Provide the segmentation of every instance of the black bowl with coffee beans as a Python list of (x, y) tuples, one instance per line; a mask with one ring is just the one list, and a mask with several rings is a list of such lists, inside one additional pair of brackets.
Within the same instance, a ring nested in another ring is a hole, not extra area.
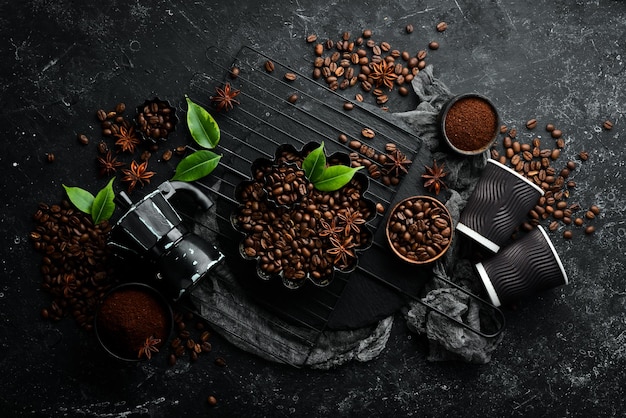
[(155, 143), (165, 141), (171, 132), (173, 132), (178, 121), (175, 108), (167, 100), (161, 100), (157, 97), (147, 100), (141, 105), (137, 107), (137, 114), (136, 118), (137, 122), (138, 130), (145, 140)]
[(391, 211), (386, 224), (386, 232), (388, 243), (393, 252), (402, 260), (408, 263), (419, 265), (432, 263), (444, 255), (451, 245), (453, 233), (452, 221), (449, 211), (439, 200), (426, 196), (413, 196), (400, 201)]
[[(358, 263), (358, 254), (372, 245), (372, 232), (367, 223), (376, 216), (375, 203), (363, 197), (369, 185), (367, 177), (357, 171), (349, 183), (336, 191), (321, 192), (307, 179), (302, 168), (302, 162), (311, 151), (319, 147), (318, 143), (310, 142), (299, 151), (291, 145), (278, 146), (273, 160), (262, 158), (254, 161), (251, 168), (253, 178), (242, 182), (236, 187), (235, 196), (239, 204), (230, 217), (233, 228), (245, 235), (238, 248), (243, 259), (256, 262), (256, 272), (263, 281), (278, 278), (288, 289), (298, 289), (308, 281), (318, 286), (325, 286), (330, 283), (336, 271), (348, 273), (354, 270)], [(344, 153), (336, 153), (327, 158), (328, 164), (350, 164), (349, 156)]]

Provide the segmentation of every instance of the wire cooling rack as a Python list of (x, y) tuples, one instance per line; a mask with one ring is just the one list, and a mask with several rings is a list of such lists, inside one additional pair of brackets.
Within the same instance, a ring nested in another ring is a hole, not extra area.
[[(415, 178), (420, 176), (415, 169), (429, 162), (420, 151), (421, 141), (414, 133), (393, 122), (381, 111), (351, 99), (340, 91), (333, 91), (283, 62), (250, 47), (243, 47), (234, 57), (214, 47), (207, 49), (207, 70), (193, 77), (188, 95), (197, 103), (208, 109), (214, 109), (209, 97), (215, 93), (215, 87), (223, 87), (226, 82), (241, 92), (236, 98), (239, 102), (232, 111), (212, 113), (220, 127), (221, 137), (217, 152), (223, 155), (219, 165), (209, 178), (196, 183), (217, 202), (217, 232), (221, 249), (230, 261), (237, 278), (259, 305), (276, 316), (276, 332), (289, 332), (313, 350), (322, 332), (333, 328), (333, 313), (349, 295), (348, 291), (357, 284), (369, 282), (399, 296), (425, 304), (418, 296), (419, 289), (432, 277), (432, 271), (404, 266), (396, 261), (387, 247), (384, 228), (387, 213), (375, 217), (369, 224), (374, 232), (373, 245), (359, 255), (358, 267), (350, 275), (337, 272), (328, 287), (318, 287), (309, 282), (302, 291), (294, 292), (283, 288), (281, 284), (265, 282), (254, 275), (254, 268), (246, 267), (237, 249), (242, 236), (233, 229), (229, 218), (236, 207), (235, 189), (239, 183), (250, 178), (252, 162), (259, 158), (273, 159), (275, 150), (282, 144), (291, 144), (297, 149), (312, 141), (324, 142), (327, 153), (355, 151), (347, 144), (358, 140), (384, 155), (386, 143), (394, 143), (413, 163), (408, 174), (396, 185), (388, 185), (379, 179), (369, 178), (369, 187), (363, 196), (390, 209), (396, 201), (417, 193)], [(502, 313), (500, 327), (492, 333), (482, 332), (428, 305), (426, 306), (484, 337), (496, 337), (505, 326)], [(232, 334), (237, 338), (262, 350), (262, 346), (245, 335)], [(360, 134), (364, 127), (376, 132), (374, 138), (364, 139)], [(234, 66), (240, 71), (237, 77), (230, 77), (230, 71)], [(268, 60), (273, 63), (273, 71), (268, 71), (265, 65)], [(345, 110), (343, 104), (352, 102), (353, 110)], [(339, 135), (345, 135), (348, 141), (339, 141)], [(381, 319), (374, 314), (370, 322)], [(488, 302), (476, 297), (487, 306), (491, 306)], [(455, 283), (447, 282), (452, 286), (459, 288)], [(288, 362), (283, 357), (276, 360)], [(297, 100), (288, 100), (295, 95)]]

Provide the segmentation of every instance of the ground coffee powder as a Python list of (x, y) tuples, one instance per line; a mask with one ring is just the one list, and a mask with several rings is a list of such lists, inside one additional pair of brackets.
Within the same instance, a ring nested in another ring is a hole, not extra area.
[(463, 151), (475, 151), (484, 148), (495, 137), (498, 120), (495, 111), (489, 103), (479, 98), (473, 97), (468, 97), (461, 99), (452, 105), (447, 114), (445, 121), (445, 133), (452, 145)]
[(122, 357), (132, 359), (138, 357), (138, 353), (145, 344), (147, 338), (159, 339), (160, 343), (156, 345), (157, 348), (166, 342), (170, 325), (166, 309), (152, 294), (145, 290), (129, 286), (112, 292), (103, 302), (98, 313), (97, 320), (98, 333), (104, 344), (112, 351)]

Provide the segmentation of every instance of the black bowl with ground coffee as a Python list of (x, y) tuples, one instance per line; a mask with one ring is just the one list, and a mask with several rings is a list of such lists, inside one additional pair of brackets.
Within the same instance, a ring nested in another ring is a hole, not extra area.
[(439, 116), (439, 124), (442, 135), (445, 141), (452, 150), (463, 155), (478, 155), (489, 149), (496, 139), (499, 129), (499, 116), (494, 104), (487, 98), (477, 93), (469, 93), (453, 97), (441, 110)]
[(114, 288), (105, 296), (96, 313), (94, 326), (98, 340), (104, 349), (115, 358), (127, 361), (137, 361), (143, 359), (149, 359), (165, 345), (173, 329), (173, 315), (171, 307), (163, 295), (154, 288), (146, 284), (140, 283), (125, 283)]

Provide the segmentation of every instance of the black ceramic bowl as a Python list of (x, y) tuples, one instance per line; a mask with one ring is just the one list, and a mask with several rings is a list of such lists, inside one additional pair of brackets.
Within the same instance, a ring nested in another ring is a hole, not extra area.
[(108, 354), (117, 359), (130, 362), (138, 361), (148, 358), (144, 355), (139, 355), (139, 351), (147, 338), (152, 337), (160, 339), (156, 347), (158, 349), (165, 347), (172, 332), (174, 323), (172, 308), (163, 295), (153, 287), (143, 283), (133, 282), (119, 285), (110, 290), (98, 307), (94, 319), (94, 328), (97, 339), (101, 346)]
[(468, 156), (481, 154), (490, 148), (495, 141), (499, 132), (499, 117), (496, 107), (487, 97), (474, 93), (469, 93), (456, 96), (449, 100), (442, 108), (438, 116), (441, 135), (450, 149), (459, 154)]

